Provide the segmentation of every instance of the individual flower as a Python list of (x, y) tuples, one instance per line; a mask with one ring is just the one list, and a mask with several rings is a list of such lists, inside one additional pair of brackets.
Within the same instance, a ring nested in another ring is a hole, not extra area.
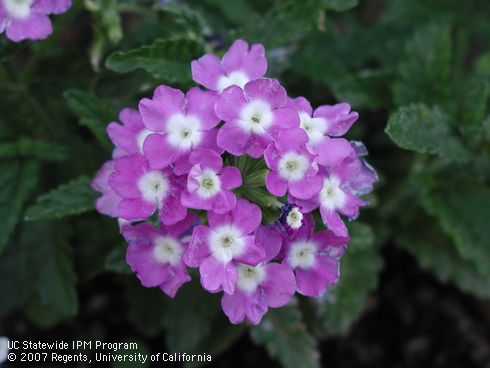
[(340, 163), (343, 159), (352, 154), (353, 150), (350, 144), (346, 139), (340, 138), (330, 138), (344, 135), (358, 118), (358, 112), (350, 112), (350, 105), (346, 103), (341, 103), (334, 105), (324, 105), (319, 107), (314, 111), (308, 101), (303, 96), (298, 98), (289, 100), (289, 104), (298, 112), (300, 120), (300, 127), (305, 130), (308, 136), (308, 146), (312, 152), (318, 154), (318, 163), (322, 165), (331, 166)]
[(173, 298), (181, 285), (191, 280), (186, 267), (183, 262), (182, 257), (188, 245), (184, 240), (187, 235), (191, 233), (192, 227), (198, 220), (197, 215), (192, 214), (188, 214), (184, 220), (172, 226), (166, 226), (162, 225), (157, 229), (148, 224), (141, 224), (134, 226), (127, 225), (123, 227), (122, 233), (124, 237), (129, 244), (126, 255), (126, 259), (133, 272), (135, 272), (144, 287), (155, 287), (159, 286), (167, 295)]
[(265, 257), (264, 250), (255, 243), (255, 237), (254, 233), (261, 221), (262, 215), (259, 207), (243, 199), (239, 199), (232, 210), (224, 214), (219, 214), (212, 212), (208, 212), (208, 220), (209, 226), (197, 226), (193, 232), (189, 247), (184, 257), (185, 263), (191, 267), (199, 267), (202, 287), (207, 290), (214, 293), (222, 290), (226, 293), (234, 294), (237, 278), (237, 270), (236, 263), (243, 263), (248, 265), (255, 266)]
[(310, 212), (319, 207), (322, 219), (324, 223), (335, 235), (346, 237), (348, 234), (347, 227), (340, 217), (340, 214), (347, 216), (351, 220), (358, 216), (360, 207), (364, 206), (368, 203), (353, 194), (349, 184), (356, 179), (361, 171), (361, 161), (355, 157), (349, 157), (340, 164), (331, 168), (321, 168), (319, 174), (323, 182), (323, 186), (318, 195), (308, 200), (303, 200), (291, 195), (289, 201), (301, 207), (304, 212)]
[(295, 230), (298, 229), (302, 226), (303, 222), (304, 215), (303, 214), (298, 208), (299, 207), (293, 207), (289, 212), (286, 217), (286, 222), (288, 226)]
[(96, 204), (95, 206), (97, 211), (102, 214), (113, 217), (118, 217), (119, 213), (118, 206), (122, 199), (109, 185), (109, 179), (114, 171), (114, 161), (109, 161), (104, 163), (97, 173), (92, 182), (91, 186), (93, 190), (103, 194), (96, 200)]
[(248, 82), (243, 89), (235, 86), (228, 87), (217, 100), (215, 107), (216, 114), (226, 123), (219, 129), (217, 140), (218, 146), (235, 156), (239, 156), (246, 153), (252, 157), (257, 158), (262, 156), (264, 151), (280, 130), (294, 128), (299, 125), (299, 116), (293, 108), (286, 106), (287, 100), (286, 92), (277, 80), (261, 78)]
[(246, 319), (253, 324), (258, 324), (269, 308), (267, 307), (276, 308), (286, 305), (290, 301), (296, 290), (296, 284), (293, 272), (290, 267), (284, 264), (276, 263), (272, 262), (278, 255), (281, 248), (282, 240), (279, 234), (269, 228), (262, 226), (256, 230), (256, 243), (263, 248), (266, 255), (265, 259), (256, 266), (253, 266), (241, 263), (237, 264), (237, 283), (234, 293), (230, 295), (225, 293), (222, 298), (221, 303), (224, 312), (232, 323), (237, 324), (241, 323)]
[(363, 157), (367, 155), (367, 150), (362, 142), (355, 141), (351, 141), (351, 144), (354, 150), (355, 155), (359, 159), (360, 163), (360, 169), (358, 173), (353, 180), (349, 181), (348, 186), (351, 192), (357, 196), (363, 195), (368, 193), (372, 191), (374, 185), (379, 179), (377, 174), (375, 170)]
[(264, 156), (266, 164), (271, 170), (267, 175), (265, 180), (267, 189), (271, 194), (281, 197), (285, 195), (287, 191), (296, 198), (307, 199), (311, 198), (319, 192), (322, 186), (322, 182), (321, 178), (317, 176), (318, 168), (316, 161), (316, 157), (307, 150), (306, 145), (308, 138), (305, 132), (299, 128), (284, 130), (279, 133), (277, 139), (266, 150)]
[(18, 42), (26, 39), (35, 40), (46, 39), (52, 32), (52, 25), (48, 15), (51, 14), (59, 14), (68, 10), (71, 5), (71, 0), (0, 0), (0, 33), (5, 31), (7, 36), (11, 41)]
[(286, 255), (283, 262), (293, 269), (296, 277), (297, 291), (301, 294), (306, 296), (315, 297), (321, 296), (325, 291), (327, 286), (335, 285), (340, 275), (339, 268), (339, 258), (342, 255), (349, 240), (349, 237), (339, 237), (330, 231), (324, 231), (312, 233), (314, 221), (312, 219), (309, 224), (304, 225), (300, 230), (295, 233), (286, 245)]
[(210, 90), (221, 92), (228, 87), (234, 85), (243, 88), (245, 84), (251, 80), (263, 77), (267, 69), (267, 61), (265, 57), (265, 48), (260, 44), (253, 44), (250, 49), (247, 42), (239, 39), (234, 42), (230, 48), (224, 55), (221, 60), (214, 55), (210, 54), (206, 54), (197, 60), (192, 61), (191, 66), (193, 80), (202, 85)]
[(144, 220), (151, 216), (158, 209), (160, 220), (166, 225), (171, 225), (185, 218), (187, 209), (180, 204), (180, 194), (184, 190), (185, 182), (185, 178), (174, 175), (172, 171), (168, 168), (161, 170), (151, 169), (147, 160), (142, 156), (134, 155), (121, 157), (114, 159), (114, 171), (109, 178), (109, 185), (123, 200), (117, 205), (118, 216), (129, 221)]
[(214, 93), (203, 91), (196, 87), (191, 89), (185, 94), (177, 89), (162, 85), (156, 88), (152, 99), (143, 99), (139, 104), (139, 108), (145, 127), (154, 133), (145, 138), (142, 151), (153, 169), (162, 169), (172, 164), (177, 175), (187, 173), (190, 168), (187, 158), (191, 151), (197, 148), (212, 149), (221, 152), (216, 144), (216, 137), (217, 131), (215, 127), (219, 121), (214, 112), (214, 104), (217, 98)]
[(214, 151), (210, 150), (199, 149), (192, 152), (189, 157), (189, 162), (193, 165), (188, 175), (187, 182), (187, 191), (182, 193), (181, 200), (181, 204), (189, 208), (208, 210), (212, 210), (217, 213), (225, 213), (233, 209), (236, 204), (236, 196), (231, 190), (239, 187), (242, 183), (242, 179), (239, 170), (233, 166), (229, 166), (223, 167), (223, 161), (220, 155)]
[(125, 155), (143, 154), (143, 144), (147, 136), (151, 134), (151, 131), (145, 128), (139, 112), (135, 109), (125, 108), (119, 113), (119, 120), (123, 123), (122, 125), (116, 122), (111, 122), (107, 128), (107, 133), (111, 141), (116, 147), (113, 157), (117, 157)]

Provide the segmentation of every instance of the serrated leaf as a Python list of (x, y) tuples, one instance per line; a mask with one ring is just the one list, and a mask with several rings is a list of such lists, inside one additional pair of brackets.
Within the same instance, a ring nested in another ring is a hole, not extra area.
[(462, 162), (466, 161), (471, 157), (469, 151), (464, 147), (456, 136), (451, 132), (450, 121), (451, 117), (438, 107), (430, 108), (423, 104), (412, 104), (400, 108), (390, 116), (386, 130), (386, 132), (395, 143), (399, 146), (406, 149), (429, 154), (435, 154), (444, 158)]
[(271, 357), (278, 359), (284, 368), (311, 368), (320, 367), (319, 356), (314, 338), (308, 332), (305, 325), (302, 321), (301, 313), (296, 303), (292, 303), (282, 308), (269, 310), (267, 314), (259, 325), (251, 327), (250, 331), (252, 340), (257, 344), (264, 345)]
[[(475, 263), (471, 260), (465, 259), (459, 254), (454, 245), (451, 238), (443, 232), (439, 225), (435, 223), (429, 216), (421, 214), (417, 210), (417, 215), (406, 225), (406, 229), (397, 233), (395, 240), (396, 244), (403, 247), (413, 254), (421, 267), (433, 273), (443, 283), (452, 282), (460, 288), (465, 291), (481, 297), (490, 297), (490, 278), (483, 277), (476, 267)], [(419, 230), (416, 232), (412, 231), (415, 227)]]
[(46, 161), (54, 161), (56, 162), (65, 160), (67, 157), (67, 151), (65, 147), (56, 144), (37, 141), (26, 137), (22, 137), (17, 142), (5, 143), (0, 143), (0, 158), (31, 157)]
[(38, 181), (38, 176), (39, 166), (37, 162), (32, 161), (22, 164), (13, 162), (0, 164), (0, 216), (2, 223), (0, 234), (0, 254), (1, 254), (20, 217), (25, 202), (31, 194)]
[(153, 44), (144, 46), (125, 52), (114, 52), (106, 61), (106, 67), (111, 70), (120, 73), (125, 73), (138, 69), (142, 69), (152, 74), (157, 79), (169, 83), (176, 83), (187, 84), (192, 81), (190, 66), (191, 61), (201, 56), (204, 52), (203, 46), (198, 41), (187, 39), (158, 39)]
[(472, 182), (468, 182), (463, 188), (458, 185), (451, 186), (447, 183), (425, 194), (421, 199), (421, 204), (428, 213), (437, 218), (443, 230), (453, 238), (460, 255), (464, 258), (473, 261), (481, 274), (490, 281), (490, 269), (489, 265), (490, 255), (490, 234), (487, 227), (488, 221), (490, 217), (490, 189)]
[(398, 69), (400, 78), (393, 85), (395, 100), (399, 105), (403, 105), (416, 102), (423, 102), (427, 104), (442, 103), (448, 98), (450, 89), (449, 86), (449, 80), (451, 67), (452, 45), (449, 26), (437, 24), (430, 24), (424, 27), (417, 28), (413, 36), (407, 44), (403, 58), (401, 61)]
[(111, 146), (106, 133), (106, 126), (113, 120), (114, 116), (113, 110), (111, 104), (104, 100), (103, 100), (93, 93), (80, 90), (69, 90), (64, 92), (64, 97), (69, 108), (79, 119), (80, 125), (87, 127), (95, 136), (102, 146), (108, 148)]
[(377, 286), (380, 270), (382, 266), (382, 260), (373, 244), (374, 240), (374, 235), (371, 228), (367, 225), (354, 222), (350, 228), (351, 242), (341, 260), (341, 272), (339, 281), (333, 289), (328, 291), (323, 297), (312, 301), (316, 308), (321, 325), (321, 329), (316, 329), (320, 336), (344, 333), (352, 323), (358, 319), (362, 312), (370, 294)]
[(484, 137), (484, 120), (487, 109), (487, 103), (490, 90), (488, 82), (485, 80), (477, 80), (472, 82), (467, 90), (465, 101), (463, 104), (463, 111), (461, 124), (459, 126), (460, 131), (469, 142), (474, 145), (478, 144)]
[(58, 218), (80, 214), (94, 209), (94, 202), (98, 195), (90, 188), (90, 180), (87, 176), (82, 176), (77, 179), (62, 185), (46, 194), (42, 195), (37, 199), (36, 204), (29, 208), (26, 213), (25, 219), (29, 221), (35, 221), (43, 219)]

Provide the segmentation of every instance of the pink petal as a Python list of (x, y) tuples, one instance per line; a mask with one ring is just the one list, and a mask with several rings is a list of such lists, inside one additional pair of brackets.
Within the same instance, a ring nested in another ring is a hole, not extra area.
[(201, 283), (204, 289), (212, 293), (218, 292), (222, 290), (228, 294), (234, 294), (237, 278), (237, 271), (235, 265), (231, 262), (227, 263), (223, 263), (213, 258), (215, 257), (207, 257), (201, 264), (199, 268)]
[(207, 91), (203, 91), (196, 87), (189, 89), (186, 95), (187, 101), (187, 115), (190, 115), (198, 117), (201, 123), (202, 130), (208, 130), (214, 128), (218, 124), (220, 119), (217, 117), (214, 111), (214, 106), (218, 96), (214, 93)]
[(241, 186), (242, 184), (242, 178), (240, 172), (238, 168), (234, 166), (224, 166), (220, 173), (220, 177), (223, 189), (229, 190), (237, 188)]
[(148, 129), (155, 132), (165, 132), (166, 123), (171, 116), (178, 113), (184, 114), (185, 100), (185, 95), (179, 90), (161, 84), (155, 91), (152, 99), (142, 99), (139, 104), (139, 110), (142, 116), (143, 122)]
[(296, 290), (296, 282), (293, 271), (287, 265), (274, 263), (265, 264), (266, 275), (266, 279), (260, 286), (264, 292), (268, 306), (275, 308), (286, 305), (290, 301)]
[(266, 179), (266, 187), (269, 192), (274, 195), (280, 197), (284, 196), (286, 194), (288, 187), (288, 183), (284, 178), (280, 177), (277, 171), (271, 171), (267, 174)]
[(247, 102), (243, 91), (240, 87), (236, 86), (230, 86), (224, 90), (219, 98), (216, 102), (215, 107), (215, 112), (218, 117), (225, 122), (229, 122), (238, 118), (241, 110)]
[(198, 83), (211, 90), (217, 91), (218, 87), (218, 80), (225, 74), (222, 70), (220, 60), (214, 55), (205, 55), (197, 60), (192, 61), (191, 65), (192, 75), (193, 80)]
[(262, 78), (250, 81), (246, 84), (244, 88), (245, 94), (252, 99), (259, 99), (264, 100), (270, 104), (272, 108), (276, 109), (277, 108), (284, 107), (287, 103), (287, 94), (284, 88), (280, 85), (278, 81), (274, 79)]
[(219, 130), (217, 137), (217, 143), (219, 147), (225, 150), (231, 154), (237, 156), (244, 154), (247, 145), (250, 137), (250, 133), (245, 132), (239, 125), (236, 121), (232, 121), (224, 124)]

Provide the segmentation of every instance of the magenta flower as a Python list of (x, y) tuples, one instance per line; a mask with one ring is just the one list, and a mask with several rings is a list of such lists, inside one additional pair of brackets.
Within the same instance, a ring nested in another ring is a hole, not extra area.
[(214, 93), (202, 91), (198, 88), (192, 88), (185, 94), (179, 90), (165, 86), (159, 86), (155, 91), (152, 99), (142, 99), (139, 108), (145, 127), (155, 133), (148, 136), (145, 140), (143, 147), (144, 155), (149, 161), (151, 167), (155, 169), (161, 169), (173, 164), (177, 176), (186, 173), (190, 170), (190, 165), (187, 160), (192, 149), (201, 148), (211, 149), (222, 152), (216, 145), (216, 137), (217, 131), (215, 127), (219, 121), (214, 112), (214, 104), (217, 98)]
[(118, 212), (118, 206), (122, 199), (117, 193), (113, 191), (109, 184), (109, 179), (111, 175), (114, 171), (114, 161), (109, 161), (104, 163), (97, 173), (92, 182), (91, 186), (93, 190), (103, 194), (96, 200), (96, 204), (95, 206), (97, 211), (102, 214), (113, 217), (117, 217), (119, 213)]
[(300, 128), (284, 130), (279, 133), (274, 143), (267, 148), (264, 156), (266, 164), (271, 170), (266, 177), (266, 186), (269, 192), (274, 195), (280, 197), (285, 195), (287, 191), (297, 198), (308, 199), (318, 194), (322, 186), (322, 179), (317, 175), (318, 169), (315, 156), (310, 153), (306, 148), (306, 144), (308, 140), (306, 133)]
[(291, 194), (289, 201), (300, 206), (304, 212), (310, 212), (318, 208), (324, 223), (335, 235), (345, 237), (348, 235), (347, 227), (340, 217), (340, 213), (346, 216), (351, 220), (357, 217), (359, 213), (359, 208), (364, 206), (368, 203), (355, 196), (350, 187), (350, 182), (355, 181), (361, 170), (361, 161), (354, 157), (351, 157), (346, 159), (340, 164), (331, 168), (321, 168), (319, 174), (323, 182), (323, 186), (318, 195), (308, 200), (304, 200), (296, 198)]
[(153, 132), (145, 128), (139, 112), (134, 109), (126, 108), (120, 111), (119, 118), (122, 123), (122, 125), (116, 122), (111, 122), (107, 128), (107, 133), (111, 141), (116, 147), (113, 156), (118, 157), (128, 155), (138, 154), (143, 155), (143, 144), (147, 136)]
[(51, 14), (59, 14), (68, 10), (71, 5), (71, 0), (0, 0), (0, 33), (6, 31), (6, 35), (11, 41), (18, 42), (26, 39), (35, 40), (46, 39), (52, 32), (52, 25), (48, 15)]
[(264, 151), (280, 130), (298, 127), (299, 123), (299, 117), (295, 110), (290, 107), (286, 106), (287, 100), (286, 92), (277, 80), (261, 78), (247, 83), (243, 89), (233, 86), (226, 89), (217, 101), (215, 107), (216, 114), (226, 123), (219, 129), (217, 140), (218, 146), (235, 156), (239, 156), (246, 153), (252, 157), (257, 158), (262, 156)]
[(379, 179), (377, 174), (375, 170), (363, 157), (367, 155), (367, 150), (362, 142), (355, 141), (351, 141), (351, 144), (354, 150), (355, 155), (359, 159), (360, 163), (360, 169), (357, 175), (353, 179), (348, 182), (348, 188), (354, 195), (358, 196), (366, 194), (372, 191), (374, 185)]
[(308, 146), (313, 153), (318, 154), (318, 163), (322, 165), (329, 166), (339, 164), (343, 159), (352, 154), (353, 150), (350, 144), (346, 139), (340, 138), (330, 138), (344, 135), (358, 118), (358, 112), (350, 112), (350, 105), (346, 103), (340, 103), (332, 106), (328, 105), (319, 106), (314, 112), (308, 101), (303, 96), (298, 98), (289, 100), (289, 104), (298, 112), (300, 120), (300, 127), (305, 130), (308, 135)]
[(192, 231), (192, 226), (198, 221), (198, 217), (193, 214), (188, 214), (184, 220), (172, 226), (165, 226), (161, 225), (159, 230), (148, 224), (141, 224), (134, 226), (127, 225), (123, 227), (122, 233), (129, 245), (127, 250), (126, 259), (133, 272), (135, 272), (144, 287), (154, 287), (158, 286), (169, 296), (173, 298), (180, 287), (191, 279), (183, 262), (182, 257), (188, 245), (184, 240), (186, 235)]
[(255, 266), (265, 258), (264, 249), (255, 243), (254, 233), (261, 221), (262, 215), (259, 207), (243, 199), (239, 199), (234, 209), (227, 213), (223, 214), (208, 212), (209, 227), (205, 226), (198, 226), (194, 229), (189, 247), (184, 257), (185, 263), (191, 267), (199, 267), (202, 287), (207, 290), (214, 293), (222, 290), (226, 293), (234, 294), (237, 278), (237, 270), (236, 263), (243, 263), (248, 265)]
[(330, 231), (323, 231), (312, 234), (314, 221), (312, 218), (309, 223), (304, 225), (299, 231), (295, 232), (293, 236), (286, 246), (286, 256), (283, 263), (289, 265), (294, 271), (296, 277), (297, 291), (301, 294), (306, 296), (317, 297), (323, 294), (327, 285), (332, 285), (336, 283), (340, 275), (339, 268), (339, 258), (343, 253), (350, 239), (347, 237), (339, 237)]
[(187, 180), (187, 191), (182, 193), (181, 200), (183, 206), (190, 208), (208, 210), (223, 214), (232, 210), (236, 204), (236, 196), (231, 190), (239, 187), (242, 183), (242, 179), (239, 170), (233, 166), (229, 166), (223, 167), (223, 161), (220, 155), (214, 151), (210, 150), (199, 149), (192, 152), (189, 157), (189, 162), (193, 165), (189, 173)]
[(278, 233), (268, 228), (261, 226), (256, 230), (256, 243), (264, 249), (266, 256), (264, 260), (256, 266), (244, 264), (237, 264), (237, 282), (235, 291), (232, 295), (224, 293), (221, 303), (224, 312), (227, 316), (232, 324), (237, 324), (241, 323), (246, 319), (253, 324), (258, 324), (267, 311), (268, 307), (275, 308), (281, 307), (289, 303), (296, 290), (296, 283), (294, 275), (290, 267), (284, 264), (270, 262), (277, 257), (281, 248), (282, 240)]
[(137, 155), (116, 158), (114, 161), (114, 171), (109, 178), (109, 185), (122, 199), (117, 208), (118, 216), (129, 221), (145, 220), (158, 210), (160, 220), (166, 225), (172, 225), (186, 217), (187, 209), (181, 205), (180, 200), (181, 193), (184, 189), (185, 183), (185, 178), (174, 175), (170, 169), (158, 170), (151, 169), (147, 161), (144, 157)]
[(260, 44), (253, 44), (250, 50), (248, 43), (243, 40), (236, 40), (220, 61), (215, 55), (209, 54), (205, 55), (197, 60), (192, 61), (191, 66), (193, 80), (202, 85), (210, 90), (221, 92), (228, 87), (234, 85), (243, 88), (245, 84), (251, 80), (263, 77), (267, 69), (267, 61), (265, 57), (265, 48)]

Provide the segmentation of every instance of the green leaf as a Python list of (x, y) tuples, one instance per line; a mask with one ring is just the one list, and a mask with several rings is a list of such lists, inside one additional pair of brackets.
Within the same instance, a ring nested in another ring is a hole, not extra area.
[(38, 298), (35, 298), (26, 305), (25, 311), (28, 317), (39, 326), (46, 328), (52, 327), (61, 321), (67, 315), (63, 315), (60, 311), (56, 309), (51, 306), (46, 305), (40, 302)]
[(192, 81), (190, 66), (190, 62), (199, 57), (204, 53), (203, 46), (195, 40), (185, 39), (158, 39), (153, 44), (144, 46), (125, 52), (114, 52), (106, 61), (106, 67), (113, 71), (120, 73), (125, 73), (138, 69), (142, 69), (152, 74), (156, 79), (170, 83), (176, 83), (187, 84)]
[(461, 124), (459, 124), (459, 128), (464, 137), (472, 144), (475, 145), (479, 143), (484, 137), (485, 129), (484, 124), (485, 114), (487, 110), (487, 103), (489, 96), (490, 90), (488, 81), (483, 80), (477, 80), (472, 82), (466, 92), (466, 97), (463, 106), (463, 111)]
[(271, 357), (278, 359), (284, 368), (311, 368), (320, 367), (319, 356), (314, 338), (308, 332), (305, 325), (302, 321), (301, 313), (294, 301), (283, 308), (269, 310), (267, 314), (259, 325), (251, 327), (251, 338), (257, 344), (264, 345)]
[(466, 161), (471, 157), (468, 151), (451, 131), (450, 124), (450, 116), (448, 115), (438, 107), (430, 108), (423, 104), (412, 104), (400, 108), (390, 116), (386, 130), (386, 132), (395, 143), (399, 146), (406, 149), (429, 154), (435, 154), (448, 159), (462, 162)]
[(379, 272), (382, 266), (382, 260), (374, 245), (374, 235), (370, 226), (360, 223), (353, 223), (350, 228), (351, 242), (341, 260), (341, 275), (337, 285), (320, 299), (312, 300), (317, 311), (318, 316), (321, 322), (321, 329), (317, 331), (321, 337), (326, 334), (339, 334), (347, 331), (353, 322), (358, 319), (362, 312), (371, 292), (375, 289), (378, 283)]
[(490, 253), (490, 235), (487, 224), (490, 217), (490, 189), (471, 181), (464, 183), (455, 183), (451, 186), (446, 180), (440, 187), (436, 187), (421, 198), (421, 203), (427, 212), (437, 218), (443, 230), (452, 237), (461, 256), (475, 263), (480, 274), (490, 280), (490, 269), (489, 265)]
[(342, 12), (350, 9), (357, 6), (359, 1), (357, 0), (321, 0), (322, 4), (328, 9), (330, 9), (338, 12)]
[(394, 83), (394, 87), (395, 102), (401, 105), (417, 102), (423, 102), (430, 105), (436, 103), (441, 103), (447, 100), (449, 95), (449, 80), (451, 68), (452, 43), (450, 34), (451, 30), (448, 26), (437, 24), (430, 24), (424, 27), (417, 28), (413, 36), (407, 44), (403, 58), (400, 63), (399, 68), (399, 72), (400, 78)]
[(25, 218), (29, 221), (35, 221), (43, 219), (56, 218), (60, 218), (72, 215), (80, 214), (94, 209), (94, 204), (97, 194), (90, 188), (90, 179), (85, 176), (82, 176), (77, 179), (62, 185), (46, 194), (39, 197), (34, 205), (27, 210)]
[(14, 163), (4, 163), (0, 164), (0, 216), (2, 223), (2, 229), (0, 232), (0, 254), (1, 254), (21, 215), (24, 204), (37, 184), (38, 180), (39, 164), (33, 161), (24, 164)]
[(103, 147), (110, 148), (111, 146), (106, 133), (106, 127), (114, 119), (114, 115), (112, 107), (110, 103), (103, 100), (93, 93), (79, 90), (69, 90), (64, 92), (64, 97), (69, 108), (79, 119), (81, 125), (87, 127), (92, 132)]
[(269, 49), (291, 43), (304, 37), (312, 28), (315, 25), (317, 17), (322, 7), (320, 4), (313, 0), (306, 0), (301, 2), (293, 1), (286, 1), (275, 6), (265, 13), (259, 14), (254, 14), (237, 32), (233, 34), (233, 38), (241, 38), (264, 44)]
[[(478, 271), (474, 262), (463, 258), (458, 252), (452, 240), (428, 215), (424, 215), (417, 211), (417, 215), (413, 216), (415, 219), (409, 222), (404, 230), (398, 232), (395, 241), (398, 245), (403, 247), (413, 254), (417, 259), (420, 266), (434, 274), (443, 283), (452, 282), (460, 288), (465, 291), (481, 297), (490, 297), (490, 278), (486, 278)], [(412, 231), (415, 228), (419, 230), (416, 232)]]
[(65, 315), (75, 315), (78, 309), (78, 299), (76, 291), (76, 275), (74, 269), (72, 250), (71, 246), (63, 236), (58, 232), (53, 232), (53, 240), (43, 245), (45, 254), (43, 261), (39, 263), (39, 274), (36, 280), (39, 298), (41, 303), (47, 306), (50, 306)]
[(0, 158), (31, 157), (46, 161), (52, 161), (56, 162), (63, 161), (67, 158), (67, 151), (65, 147), (56, 144), (37, 141), (26, 137), (22, 137), (17, 142), (7, 143), (0, 143)]

